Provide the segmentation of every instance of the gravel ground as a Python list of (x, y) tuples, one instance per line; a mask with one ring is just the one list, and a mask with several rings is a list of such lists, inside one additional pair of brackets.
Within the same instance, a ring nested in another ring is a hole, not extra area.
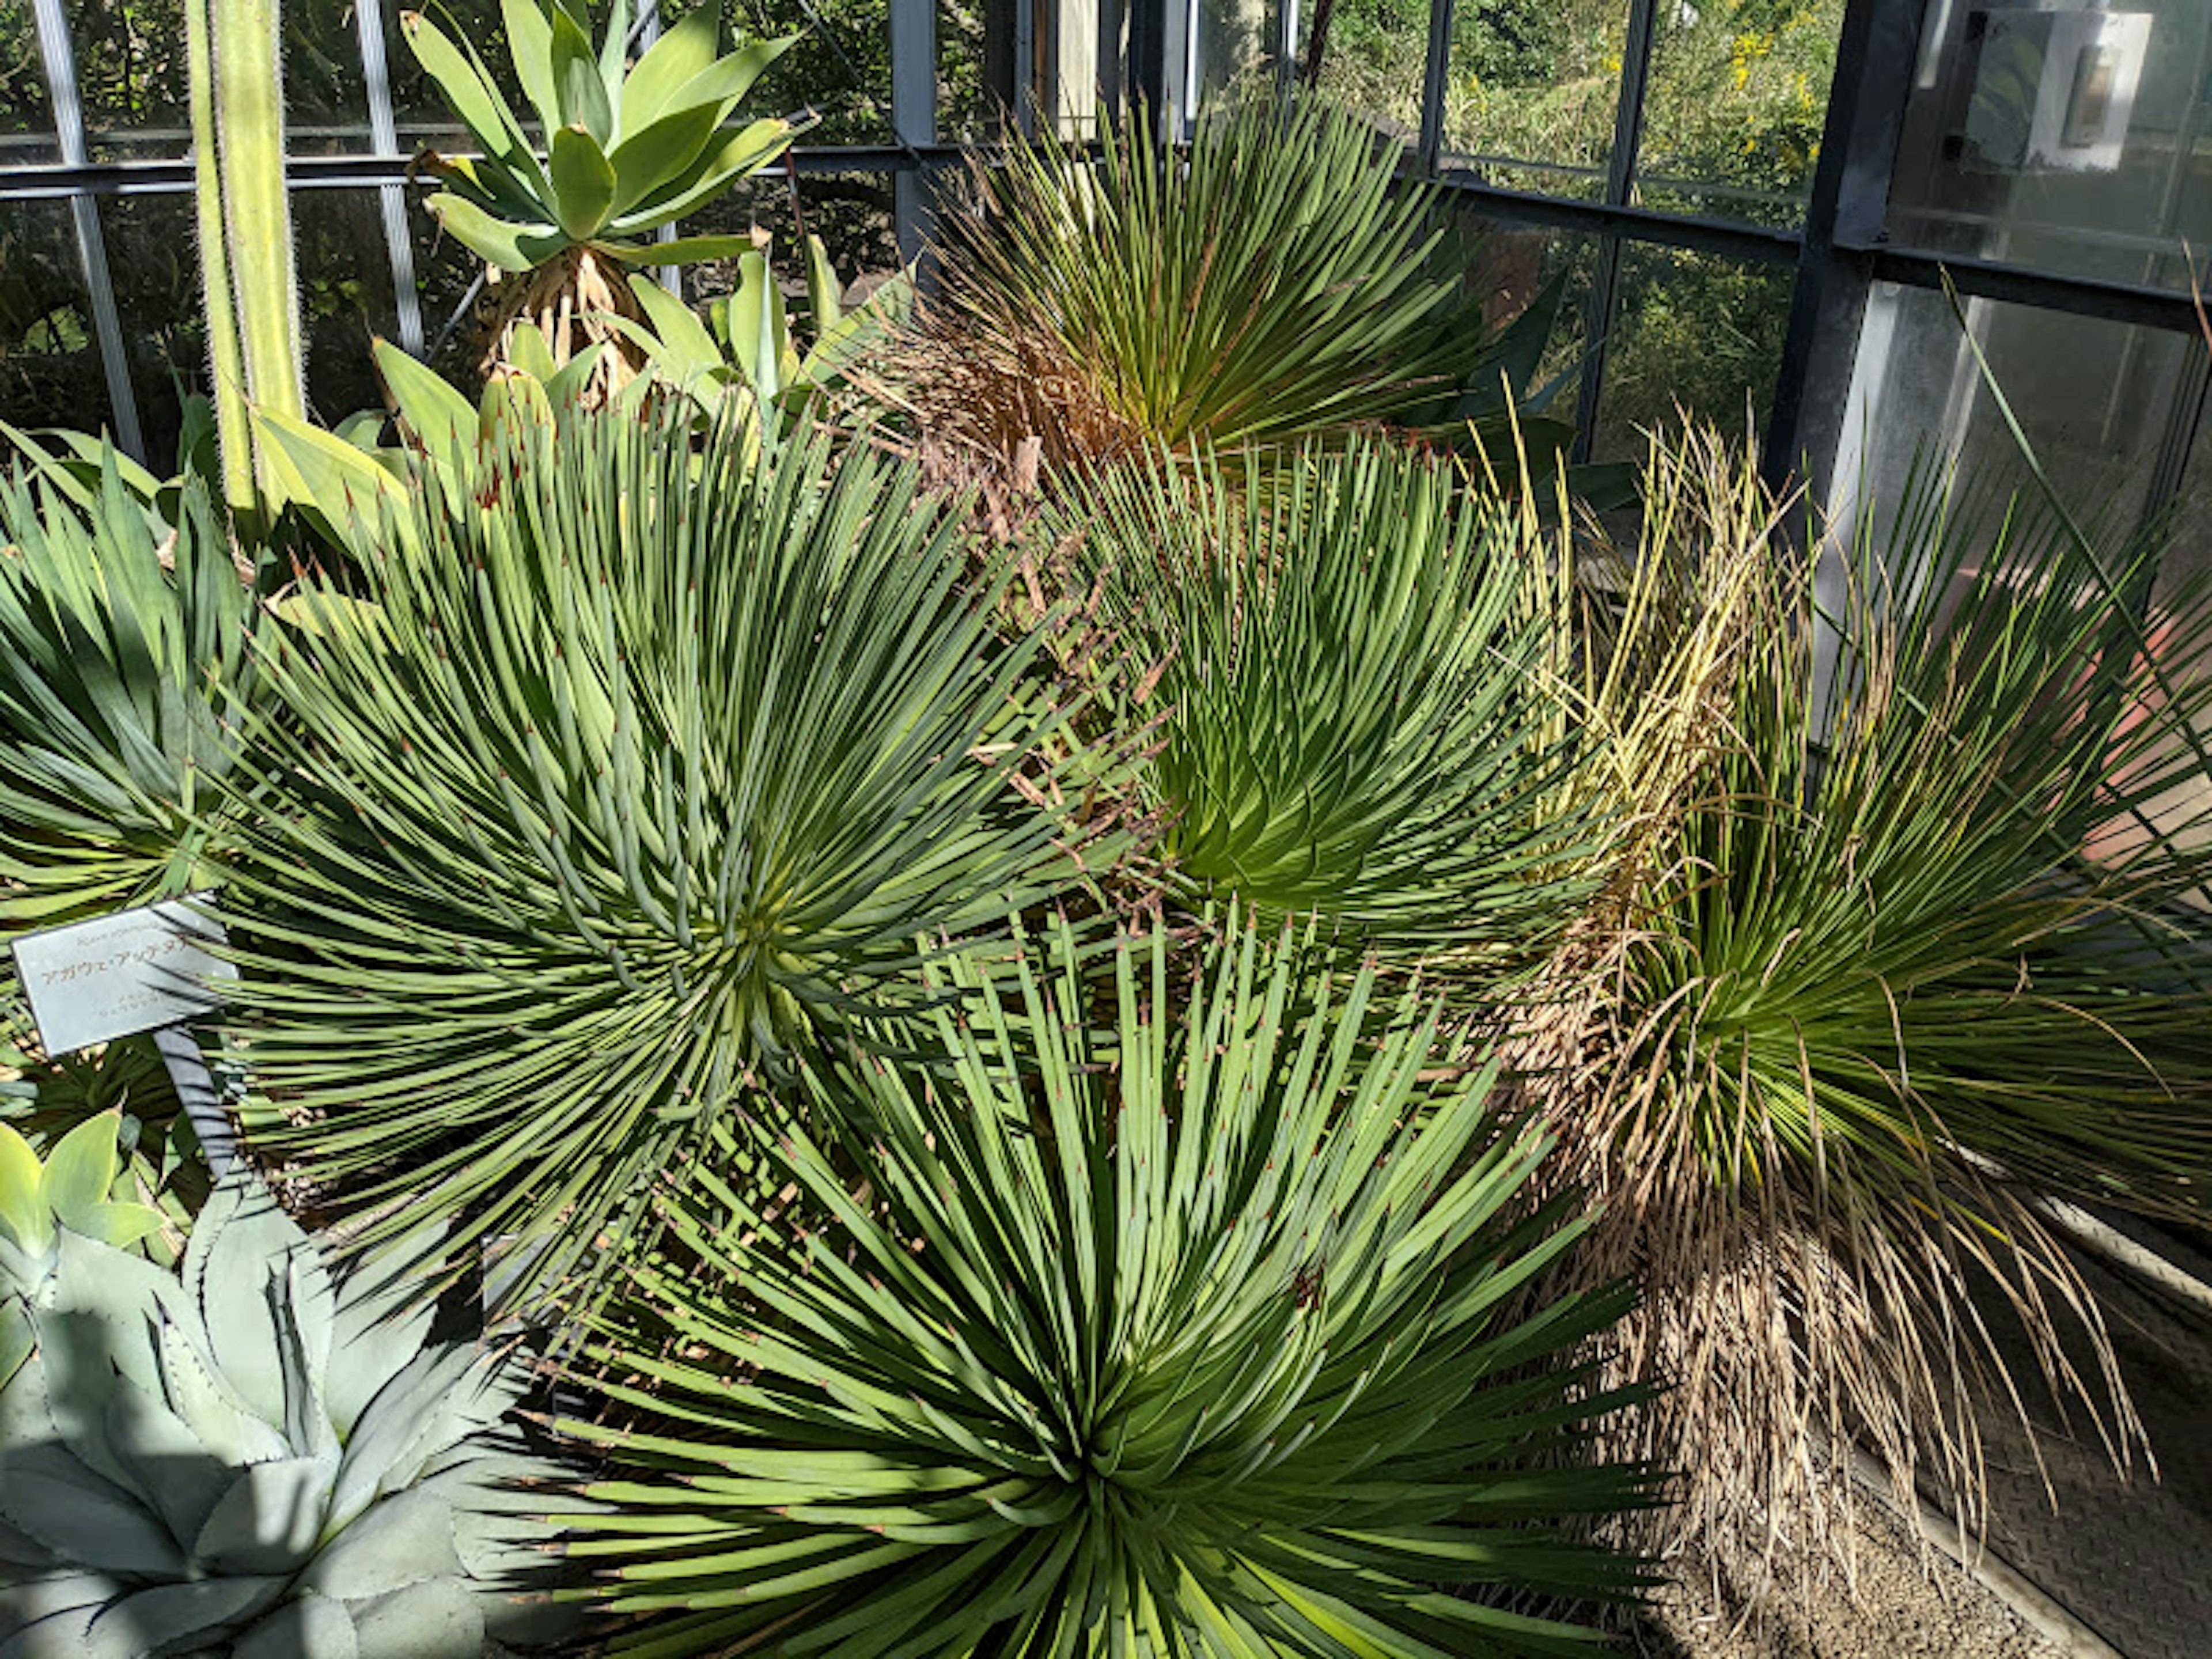
[(1649, 1659), (2064, 1659), (2063, 1651), (2024, 1623), (1990, 1592), (1931, 1548), (1923, 1559), (1900, 1523), (1870, 1503), (1862, 1509), (1857, 1600), (1854, 1601), (1838, 1582), (1816, 1592), (1802, 1605), (1778, 1608), (1761, 1628), (1747, 1625), (1722, 1606), (1706, 1571), (1685, 1562), (1677, 1587), (1664, 1594), (1627, 1645)]

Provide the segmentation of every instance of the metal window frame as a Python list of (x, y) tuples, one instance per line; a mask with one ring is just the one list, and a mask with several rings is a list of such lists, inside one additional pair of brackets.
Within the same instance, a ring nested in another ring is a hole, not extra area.
[[(2202, 324), (2191, 296), (2166, 289), (1888, 246), (1882, 224), (1899, 125), (1911, 84), (1927, 0), (1847, 0), (1820, 153), (1803, 222), (1792, 229), (1639, 206), (1639, 155), (1659, 0), (1623, 0), (1629, 27), (1602, 200), (1595, 201), (1498, 186), (1443, 147), (1443, 117), (1456, 9), (1482, 0), (1431, 0), (1419, 133), (1407, 164), (1490, 217), (1596, 238), (1601, 260), (1585, 323), (1590, 344), (1577, 412), (1586, 447), (1603, 408), (1607, 342), (1620, 319), (1620, 259), (1626, 245), (1682, 249), (1745, 262), (1795, 266), (1790, 312), (1770, 403), (1761, 465), (1777, 486), (1800, 476), (1824, 487), (1836, 453), (1865, 301), (1875, 282), (1937, 289), (1948, 280), (1961, 295), (2195, 335)], [(73, 55), (60, 0), (33, 0), (52, 104), (59, 161), (14, 167), (0, 177), (0, 202), (67, 201), (118, 440), (135, 455), (143, 449), (138, 410), (98, 210), (100, 196), (190, 191), (192, 165), (185, 158), (94, 161), (88, 155)], [(797, 172), (890, 174), (902, 254), (912, 258), (927, 242), (931, 176), (962, 162), (965, 151), (937, 141), (936, 27), (929, 0), (890, 0), (893, 143), (795, 150)], [(379, 193), (402, 345), (419, 351), (422, 332), (405, 206), (408, 158), (400, 152), (385, 52), (386, 0), (362, 0), (356, 15), (367, 86), (368, 155), (295, 155), (286, 167), (293, 189), (370, 189)], [(1194, 65), (1194, 0), (1127, 0), (1128, 88), (1162, 121), (1188, 122), (1181, 104)], [(2179, 489), (2209, 383), (2203, 374), (2185, 377), (2162, 449), (2150, 511), (2163, 510)], [(1297, 10), (1279, 3), (1277, 46), (1286, 79)]]

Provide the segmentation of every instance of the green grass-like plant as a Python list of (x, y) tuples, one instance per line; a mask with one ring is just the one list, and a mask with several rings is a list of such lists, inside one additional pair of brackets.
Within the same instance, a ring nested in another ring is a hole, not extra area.
[(1575, 758), (1553, 663), (1561, 626), (1547, 569), (1568, 556), (1565, 538), (1540, 527), (1525, 507), (1470, 489), (1462, 466), (1378, 438), (1356, 437), (1334, 453), (1315, 446), (1245, 457), (1233, 480), (1210, 460), (1118, 467), (1077, 491), (1054, 528), (1081, 545), (1086, 581), (1103, 592), (1098, 619), (1128, 666), (1115, 708), (1125, 726), (1148, 729), (1150, 755), (1135, 774), (1139, 807), (1159, 823), (1152, 850), (1164, 880), (1188, 905), (1231, 898), (1266, 914), (1310, 913), (1358, 945), (1403, 962), (1424, 956), (1491, 975), (1534, 967), (1577, 914), (1602, 835), (1597, 814), (1562, 805), (1562, 783)]
[[(2097, 1310), (2044, 1205), (2055, 1199), (2201, 1222), (2212, 1162), (2212, 1076), (2200, 1041), (2208, 960), (2182, 899), (2200, 884), (2209, 795), (2201, 738), (2212, 688), (2181, 677), (2212, 645), (2212, 600), (2200, 584), (2147, 603), (2155, 549), (2102, 550), (2063, 519), (2017, 507), (1978, 512), (1930, 476), (1899, 504), (1867, 511), (1855, 544), (1833, 549), (1843, 601), (1823, 608), (1808, 576), (1773, 574), (1745, 607), (1736, 662), (1688, 769), (1627, 887), (1613, 953), (1598, 962), (1599, 1020), (1575, 1037), (1588, 1087), (1548, 1102), (1610, 1201), (1584, 1266), (1598, 1279), (1634, 1272), (1651, 1295), (1637, 1348), (1681, 1378), (1632, 1442), (1674, 1447), (1692, 1474), (1682, 1525), (1765, 1550), (1820, 1549), (1840, 1484), (1819, 1480), (1824, 1453), (1855, 1441), (1875, 1449), (1906, 1492), (1921, 1469), (1973, 1515), (1979, 1497), (1979, 1413), (2030, 1410), (2046, 1389), (2087, 1407), (2118, 1460), (2137, 1433)], [(2002, 1358), (2003, 1326), (2024, 1329), (2044, 1376), (2012, 1376)], [(2126, 827), (2141, 844), (2125, 860), (2100, 855)]]
[[(377, 623), (353, 628), (344, 610), (288, 641), (265, 670), (287, 718), (261, 724), (264, 763), (292, 805), (264, 824), (233, 884), (233, 925), (252, 971), (237, 988), (258, 1085), (312, 1123), (268, 1144), (355, 1206), (406, 1199), (366, 1229), (371, 1243), (429, 1220), (454, 1223), (460, 1241), (504, 1233), (550, 1241), (549, 1276), (613, 1243), (651, 1179), (732, 1110), (756, 1076), (854, 1012), (919, 1003), (918, 961), (940, 940), (985, 931), (1068, 872), (1063, 817), (1015, 784), (1060, 721), (1025, 679), (1036, 642), (1002, 642), (990, 620), (1001, 577), (972, 578), (952, 515), (915, 497), (912, 471), (808, 434), (756, 455), (753, 434), (726, 422), (696, 452), (685, 409), (641, 419), (568, 410), (555, 423), (505, 422), (470, 489), (422, 474), (410, 526), (368, 573)], [(315, 625), (327, 601), (311, 592), (299, 611)]]
[(925, 310), (926, 325), (908, 387), (934, 434), (1004, 457), (1036, 435), (1048, 465), (1081, 465), (1149, 447), (1239, 449), (1384, 423), (1448, 429), (1459, 389), (1478, 373), (1492, 338), (1462, 272), (1431, 258), (1444, 241), (1437, 191), (1396, 176), (1398, 150), (1354, 114), (1323, 103), (1254, 98), (1202, 122), (1188, 149), (1166, 144), (1143, 118), (1102, 133), (1098, 155), (1049, 143), (1017, 148), (979, 175), (980, 208), (948, 223), (940, 299)]
[(179, 896), (213, 881), (229, 848), (241, 801), (224, 794), (240, 748), (234, 714), (261, 694), (250, 644), (261, 611), (199, 483), (183, 487), (173, 528), (164, 535), (126, 489), (112, 457), (97, 489), (83, 489), (79, 507), (47, 482), (0, 481), (0, 931), (64, 922), (115, 908)]
[(709, 1161), (664, 1184), (667, 1253), (637, 1275), (635, 1301), (601, 1321), (590, 1353), (635, 1421), (568, 1424), (616, 1460), (577, 1557), (605, 1564), (609, 1607), (671, 1616), (617, 1639), (622, 1652), (674, 1657), (744, 1644), (788, 1654), (952, 1656), (1077, 1654), (1493, 1656), (1594, 1652), (1601, 1638), (1558, 1620), (1560, 1601), (1629, 1593), (1634, 1566), (1565, 1534), (1564, 1522), (1642, 1503), (1648, 1486), (1633, 1469), (1575, 1465), (1583, 1426), (1618, 1407), (1558, 1358), (1620, 1316), (1626, 1292), (1553, 1300), (1520, 1317), (1503, 1310), (1580, 1231), (1559, 1209), (1516, 1206), (1540, 1146), (1493, 1139), (1482, 1070), (1431, 1085), (1435, 1012), (1378, 998), (1373, 970), (1314, 985), (1298, 950), (1237, 927), (1186, 993), (1159, 937), (1122, 942), (1107, 988), (1081, 979), (1073, 945), (1029, 952), (1008, 972), (954, 962), (970, 1012), (933, 1017), (942, 1067), (916, 1073), (869, 1061), (807, 1076), (822, 1133), (796, 1128), (749, 1146), (726, 1127), (720, 1162), (765, 1159), (767, 1181), (726, 1181)]

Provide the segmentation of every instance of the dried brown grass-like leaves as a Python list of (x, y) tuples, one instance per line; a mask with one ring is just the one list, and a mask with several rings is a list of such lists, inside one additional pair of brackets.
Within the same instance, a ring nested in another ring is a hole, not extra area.
[[(2034, 1065), (2121, 1092), (2109, 1158), (2132, 1182), (2105, 1194), (2154, 1211), (2185, 1190), (2195, 1133), (2160, 1101), (2203, 1099), (2201, 1080), (2173, 1071), (2174, 1010), (2141, 998), (2073, 1001), (2050, 985), (2105, 991), (2037, 951), (2130, 892), (2071, 896), (2033, 874), (2034, 817), (1996, 804), (1999, 790), (2036, 781), (2021, 798), (2047, 813), (2063, 792), (2061, 761), (2016, 753), (1987, 700), (2008, 696), (2048, 725), (2019, 740), (2106, 753), (2053, 699), (2092, 697), (2060, 651), (2041, 680), (1994, 683), (1969, 633), (1949, 659), (1907, 638), (1917, 609), (1857, 605), (1844, 689), (1807, 735), (1814, 659), (1809, 571), (1791, 571), (1775, 530), (1778, 514), (1743, 462), (1695, 435), (1656, 453), (1640, 557), (1600, 584), (1579, 635), (1584, 716), (1607, 757), (1589, 781), (1634, 803), (1603, 895), (1523, 1009), (1511, 1040), (1526, 1101), (1560, 1137), (1553, 1176), (1589, 1192), (1603, 1210), (1572, 1271), (1586, 1285), (1634, 1278), (1646, 1294), (1607, 1357), (1607, 1380), (1670, 1384), (1646, 1412), (1607, 1431), (1613, 1453), (1654, 1457), (1678, 1470), (1676, 1510), (1625, 1523), (1655, 1548), (1704, 1546), (1740, 1584), (1772, 1588), (1850, 1566), (1849, 1448), (1870, 1449), (1905, 1497), (1922, 1484), (1948, 1498), (1971, 1534), (1984, 1523), (1980, 1414), (2056, 1403), (2082, 1415), (2123, 1468), (2146, 1449), (2094, 1301), (2033, 1206), (2032, 1188), (2075, 1191), (2106, 1176), (2098, 1127), (2067, 1121), (2065, 1091), (2035, 1087)], [(2010, 625), (2069, 636), (2064, 609), (1991, 591)], [(1941, 928), (1956, 897), (1957, 962), (1896, 933)], [(2027, 1336), (2033, 1370), (2008, 1369), (1998, 1324)], [(2031, 1048), (2032, 1064), (1976, 1071), (2008, 1042)], [(1974, 876), (2008, 853), (2030, 874)], [(1827, 860), (1778, 877), (1775, 860)]]

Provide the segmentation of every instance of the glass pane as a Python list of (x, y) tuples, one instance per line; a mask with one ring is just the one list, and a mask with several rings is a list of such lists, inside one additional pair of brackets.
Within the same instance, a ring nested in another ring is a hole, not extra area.
[(182, 194), (109, 196), (100, 199), (101, 222), (149, 464), (158, 471), (168, 471), (175, 459), (182, 393), (204, 389), (207, 350), (197, 252), (198, 240), (192, 198)]
[(1677, 408), (1732, 436), (1750, 433), (1754, 444), (1770, 409), (1780, 364), (1794, 283), (1794, 266), (1743, 264), (1688, 250), (1629, 244), (1622, 251), (1593, 455), (1601, 459), (1640, 459), (1645, 448), (1644, 432), (1678, 422)]
[(314, 417), (330, 426), (362, 410), (383, 407), (383, 396), (374, 374), (370, 349), (372, 337), (392, 337), (398, 324), (379, 198), (375, 191), (314, 189), (292, 192), (295, 246), (307, 356), (307, 400)]
[(288, 150), (294, 154), (368, 154), (374, 151), (368, 125), (368, 97), (355, 13), (356, 0), (284, 0), (282, 14)]
[[(1200, 108), (1254, 83), (1271, 82), (1277, 65), (1276, 45), (1279, 35), (1281, 0), (1201, 0), (1198, 8), (1197, 77)], [(1420, 27), (1425, 40), (1425, 19)]]
[[(1628, 12), (1627, 0), (1474, 0), (1455, 9), (1444, 101), (1443, 148), (1452, 164), (1475, 167), (1491, 184), (1576, 198), (1601, 198), (1619, 102)], [(1416, 40), (1399, 49), (1412, 54), (1410, 66), (1398, 63), (1395, 72), (1411, 75), (1403, 89), (1417, 116), (1425, 46)]]
[(58, 159), (51, 100), (46, 85), (33, 13), (27, 4), (0, 8), (0, 172), (10, 167), (55, 161)]
[(938, 7), (939, 134), (946, 142), (985, 140), (996, 133), (1002, 112), (1013, 104), (1018, 86), (1024, 88), (1043, 120), (1069, 137), (1093, 136), (1102, 88), (1109, 100), (1126, 87), (1129, 0), (981, 0), (975, 5)]
[(1939, 252), (1986, 257), (2070, 274), (2186, 289), (2189, 278), (2185, 247), (2212, 241), (2212, 148), (2208, 148), (2208, 101), (2212, 101), (2212, 9), (2199, 0), (2135, 0), (2124, 9), (2046, 9), (1940, 0), (1931, 5), (1893, 184), (1889, 233), (1893, 240)]
[(1724, 0), (1700, 7), (1661, 6), (1655, 19), (1654, 52), (1638, 167), (1638, 198), (1650, 206), (1791, 227), (1802, 222), (1823, 128), (1845, 0)]
[(90, 428), (104, 424), (109, 404), (68, 204), (43, 200), (10, 204), (0, 222), (0, 419), (26, 428), (64, 424)]
[[(183, 155), (191, 143), (183, 5), (120, 5), (112, 0), (66, 0), (90, 153), (96, 159)], [(289, 149), (296, 154), (366, 153), (369, 149), (365, 88), (351, 0), (289, 0), (282, 11)]]
[(945, 143), (978, 142), (995, 134), (1011, 70), (1011, 43), (992, 27), (1009, 8), (977, 4), (936, 8), (938, 135)]
[[(76, 65), (89, 153), (97, 160), (182, 155), (189, 146), (186, 55), (182, 5), (123, 6), (112, 0), (64, 0)], [(157, 445), (155, 456), (167, 453)]]
[[(726, 34), (747, 39), (797, 34), (799, 41), (755, 84), (739, 116), (793, 115), (811, 106), (822, 118), (801, 140), (809, 146), (887, 143), (892, 135), (888, 116), (890, 87), (887, 0), (843, 0), (827, 9), (805, 0), (726, 0)], [(685, 8), (672, 7), (672, 17)]]
[(1541, 412), (1553, 418), (1572, 420), (1581, 366), (1589, 347), (1584, 323), (1599, 246), (1597, 237), (1533, 227), (1489, 218), (1468, 206), (1454, 216), (1459, 233), (1469, 239), (1467, 264), (1468, 292), (1481, 298), (1486, 321), (1492, 328), (1504, 328), (1554, 283), (1559, 284), (1559, 313), (1534, 380), (1522, 392), (1547, 396)]
[[(2049, 477), (2069, 505), (2123, 533), (2133, 529), (2143, 509), (2153, 459), (2162, 447), (2189, 354), (2204, 350), (2202, 340), (2116, 322), (1972, 299), (1965, 303), (1966, 320)], [(1916, 455), (1931, 445), (1955, 457), (1962, 476), (1990, 489), (2026, 483), (2027, 474), (2000, 410), (1986, 387), (1948, 299), (1940, 292), (1880, 283), (1869, 301), (1861, 339), (1851, 411), (1837, 471), (1839, 485), (1854, 482), (1880, 500), (1897, 500)]]
[[(732, 234), (757, 229), (772, 236), (771, 260), (787, 295), (795, 298), (804, 293), (804, 271), (797, 255), (801, 231), (820, 236), (839, 278), (848, 286), (864, 277), (896, 270), (900, 267), (892, 222), (892, 184), (889, 174), (801, 174), (795, 203), (790, 184), (782, 177), (750, 181), (712, 208), (684, 222), (684, 234)], [(730, 292), (736, 281), (735, 261), (710, 261), (684, 267), (684, 285), (686, 298), (695, 303)]]
[(1410, 146), (1419, 136), (1431, 7), (1428, 0), (1339, 0), (1330, 9), (1326, 33), (1306, 41), (1305, 62), (1320, 54), (1320, 88), (1376, 120)]

